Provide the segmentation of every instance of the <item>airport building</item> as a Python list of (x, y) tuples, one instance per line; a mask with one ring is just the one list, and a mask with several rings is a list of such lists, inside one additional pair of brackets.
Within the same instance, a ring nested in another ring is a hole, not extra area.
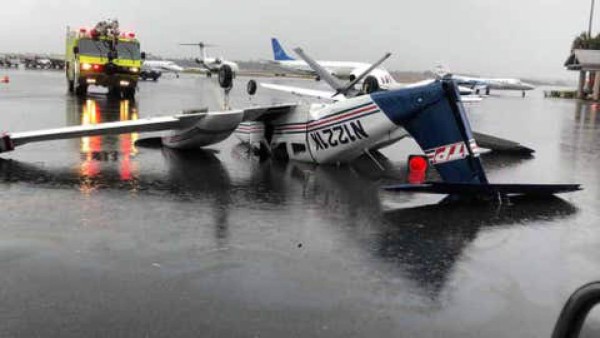
[(570, 56), (565, 63), (565, 67), (569, 70), (579, 72), (579, 78), (577, 90), (577, 98), (587, 98), (590, 93), (593, 100), (600, 100), (600, 50), (588, 49), (573, 49)]

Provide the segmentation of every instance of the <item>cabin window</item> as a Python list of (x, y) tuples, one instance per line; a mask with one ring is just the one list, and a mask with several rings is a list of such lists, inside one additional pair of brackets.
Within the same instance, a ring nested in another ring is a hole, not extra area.
[(306, 148), (305, 144), (299, 143), (292, 143), (292, 150), (294, 154), (296, 154), (306, 152)]

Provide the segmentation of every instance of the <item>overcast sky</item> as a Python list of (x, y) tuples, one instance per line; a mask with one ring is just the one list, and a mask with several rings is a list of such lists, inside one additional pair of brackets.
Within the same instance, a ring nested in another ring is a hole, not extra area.
[(562, 65), (568, 55), (572, 38), (582, 31), (587, 30), (590, 0), (422, 0), (416, 1), (278, 0), (228, 1), (138, 0), (12, 0), (7, 2), (0, 11), (0, 52), (48, 52), (63, 53), (66, 26), (91, 26), (100, 19), (118, 17), (123, 30), (135, 30), (145, 51), (170, 57), (191, 56), (196, 51), (177, 43), (203, 41), (215, 43), (221, 47), (210, 52), (233, 59), (271, 59), (270, 36), (278, 36), (289, 51), (294, 46), (301, 46), (320, 60), (374, 61), (388, 50), (394, 54), (385, 67), (396, 70), (428, 70), (440, 63), (448, 66), (452, 71), (482, 75), (547, 78), (575, 78), (576, 74), (565, 71)]

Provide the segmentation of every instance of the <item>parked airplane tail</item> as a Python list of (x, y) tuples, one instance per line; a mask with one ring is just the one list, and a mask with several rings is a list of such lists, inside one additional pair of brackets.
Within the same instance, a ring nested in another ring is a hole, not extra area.
[(443, 182), (414, 185), (398, 185), (385, 188), (394, 191), (408, 191), (474, 197), (486, 199), (495, 199), (510, 195), (543, 195), (580, 190), (579, 185), (489, 184), (480, 159), (478, 147), (461, 102), (457, 85), (451, 80), (434, 81), (429, 85), (403, 89), (399, 91), (379, 92), (371, 94), (372, 99), (393, 122), (403, 127), (415, 140), (424, 151), (429, 161), (438, 170)]
[(274, 60), (277, 61), (288, 61), (295, 60), (295, 59), (289, 56), (285, 51), (279, 42), (276, 38), (272, 38), (271, 40), (272, 44), (272, 47), (274, 55)]

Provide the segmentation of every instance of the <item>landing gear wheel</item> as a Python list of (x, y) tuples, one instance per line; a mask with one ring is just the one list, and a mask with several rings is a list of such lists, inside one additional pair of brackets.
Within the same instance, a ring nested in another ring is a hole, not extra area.
[(221, 66), (218, 73), (218, 78), (221, 88), (226, 89), (231, 89), (233, 86), (233, 72), (232, 68), (228, 65), (224, 64), (226, 65)]
[(247, 88), (246, 89), (248, 94), (252, 96), (256, 94), (257, 88), (257, 84), (255, 80), (249, 80), (247, 84)]
[(68, 84), (68, 92), (70, 93), (74, 93), (75, 89), (75, 85), (73, 80), (67, 80)]
[(485, 94), (488, 95), (490, 95), (490, 88), (486, 88)]

